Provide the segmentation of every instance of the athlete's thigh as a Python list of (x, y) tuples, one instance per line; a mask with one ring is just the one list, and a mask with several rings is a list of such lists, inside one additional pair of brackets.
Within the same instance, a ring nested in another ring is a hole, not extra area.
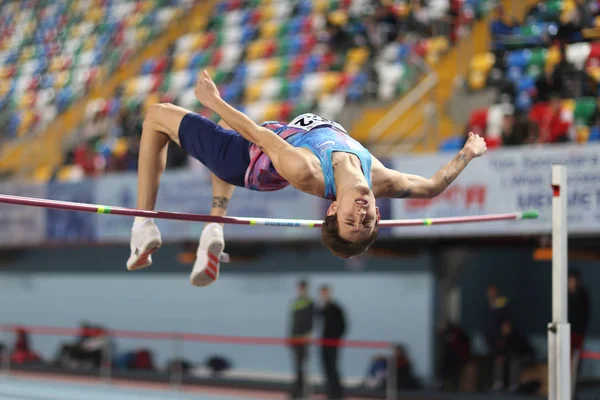
[(179, 129), (184, 116), (192, 112), (184, 108), (168, 103), (161, 103), (150, 106), (147, 117), (151, 122), (156, 130), (166, 134), (179, 145), (180, 144), (179, 135)]

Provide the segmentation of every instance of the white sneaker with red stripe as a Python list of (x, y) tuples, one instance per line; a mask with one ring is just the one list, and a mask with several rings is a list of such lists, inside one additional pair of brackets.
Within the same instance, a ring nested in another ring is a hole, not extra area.
[(138, 225), (134, 225), (132, 232), (132, 236), (130, 245), (131, 251), (130, 257), (127, 261), (127, 269), (131, 271), (146, 268), (152, 264), (152, 259), (151, 254), (160, 248), (162, 244), (162, 241), (160, 232), (152, 219), (148, 219)]
[(223, 234), (223, 228), (220, 224), (214, 223), (210, 223), (205, 226), (201, 236), (197, 253), (197, 257), (192, 271), (190, 277), (190, 282), (195, 286), (208, 286), (218, 279), (219, 275), (221, 262), (228, 262), (228, 258), (227, 254), (223, 253), (225, 246)]

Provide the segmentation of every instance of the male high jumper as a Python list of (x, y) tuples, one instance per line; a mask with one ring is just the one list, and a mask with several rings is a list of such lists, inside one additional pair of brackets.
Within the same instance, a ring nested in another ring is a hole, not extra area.
[[(170, 104), (155, 104), (150, 106), (143, 124), (138, 173), (138, 209), (154, 210), (161, 175), (165, 168), (168, 144), (171, 139), (212, 171), (212, 208), (209, 215), (224, 216), (230, 199), (236, 186), (259, 191), (275, 191), (290, 185), (303, 192), (331, 200), (321, 231), (322, 242), (338, 257), (346, 258), (365, 252), (377, 237), (380, 213), (374, 202), (378, 198), (430, 198), (438, 195), (450, 185), (473, 158), (483, 155), (486, 151), (485, 141), (478, 135), (470, 134), (463, 148), (452, 160), (429, 179), (388, 169), (358, 142), (350, 137), (341, 125), (312, 114), (302, 114), (287, 124), (270, 120), (259, 125), (224, 101), (208, 73), (204, 71), (195, 88), (195, 94), (200, 103), (217, 113), (222, 119), (219, 124), (183, 108)], [(190, 280), (194, 286), (207, 286), (218, 278), (221, 260), (225, 245), (222, 224), (208, 223), (203, 230)], [(153, 219), (136, 217), (132, 228), (131, 255), (127, 262), (127, 269), (132, 270), (148, 267), (152, 263), (151, 254), (162, 245), (161, 235)]]

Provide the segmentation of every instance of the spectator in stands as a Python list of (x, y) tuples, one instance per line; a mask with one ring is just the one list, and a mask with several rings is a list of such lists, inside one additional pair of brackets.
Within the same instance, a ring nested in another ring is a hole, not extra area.
[[(322, 319), (322, 340), (340, 341), (346, 332), (346, 320), (343, 309), (331, 298), (331, 290), (329, 286), (323, 285), (320, 289), (320, 295), (322, 304), (319, 312)], [(343, 399), (343, 393), (338, 370), (338, 359), (340, 347), (334, 342), (331, 346), (324, 345), (321, 349), (322, 353), (322, 362), (327, 384), (328, 399)]]
[(11, 362), (15, 364), (38, 363), (42, 361), (40, 357), (37, 353), (32, 350), (30, 343), (29, 336), (29, 332), (22, 328), (16, 329), (16, 339), (12, 354), (11, 355)]
[(513, 393), (518, 391), (520, 374), (523, 367), (534, 360), (535, 356), (534, 350), (526, 336), (517, 331), (510, 320), (504, 320), (501, 325), (501, 333), (496, 343), (494, 369), (494, 390), (508, 390)]
[(93, 326), (83, 323), (80, 330), (80, 334), (77, 340), (71, 344), (63, 344), (59, 351), (55, 362), (59, 365), (69, 368), (84, 368), (88, 369), (100, 367), (102, 361), (104, 350), (109, 343), (109, 339), (107, 333), (103, 328)]
[(501, 57), (505, 49), (505, 46), (503, 42), (503, 37), (511, 35), (517, 25), (516, 21), (507, 22), (504, 9), (502, 5), (498, 5), (495, 9), (493, 18), (490, 24), (490, 32), (492, 43), (492, 50), (496, 55), (496, 57)]
[(552, 74), (552, 80), (554, 83), (553, 91), (558, 92), (559, 96), (563, 98), (576, 98), (576, 85), (575, 79), (578, 74), (578, 72), (574, 65), (568, 62), (566, 55), (566, 48), (564, 43), (560, 43), (560, 51), (561, 57), (560, 62), (556, 65)]
[(417, 378), (414, 376), (413, 371), (412, 364), (403, 346), (401, 345), (396, 345), (395, 349), (396, 371), (396, 385), (398, 390), (412, 390), (419, 389), (422, 387)]
[(600, 96), (598, 96), (596, 102), (596, 107), (590, 118), (590, 123), (589, 121), (590, 126), (600, 130)]
[(537, 102), (547, 102), (550, 100), (551, 94), (560, 90), (560, 87), (554, 79), (555, 75), (553, 70), (549, 68), (546, 68), (544, 74), (540, 74), (540, 76), (536, 79), (535, 83), (536, 91), (535, 98)]
[(427, 7), (426, 8), (421, 0), (410, 0), (410, 10), (406, 20), (407, 27), (409, 31), (413, 32), (423, 37), (429, 36), (430, 31), (429, 27), (430, 23), (430, 13)]
[(568, 279), (568, 316), (571, 327), (571, 352), (576, 350), (581, 351), (583, 347), (585, 335), (589, 324), (591, 313), (589, 294), (587, 289), (581, 284), (579, 271), (570, 271)]
[(552, 95), (548, 106), (542, 115), (539, 124), (539, 132), (538, 143), (562, 143), (570, 141), (569, 134), (570, 122), (566, 121), (561, 99), (559, 95), (556, 93)]
[(458, 325), (451, 322), (447, 322), (440, 328), (441, 352), (441, 358), (439, 366), (438, 375), (443, 387), (444, 391), (450, 391), (454, 392), (459, 390), (460, 380), (463, 368), (470, 360), (471, 356), (470, 343), (470, 339), (467, 333)]
[(305, 341), (310, 340), (313, 327), (314, 307), (312, 299), (308, 296), (308, 285), (307, 281), (303, 280), (297, 284), (298, 296), (292, 303), (291, 323), (289, 331), (291, 339), (295, 341), (291, 346), (294, 362), (294, 366), (296, 377), (290, 394), (292, 399), (299, 399), (304, 398), (304, 375), (308, 353), (308, 345)]

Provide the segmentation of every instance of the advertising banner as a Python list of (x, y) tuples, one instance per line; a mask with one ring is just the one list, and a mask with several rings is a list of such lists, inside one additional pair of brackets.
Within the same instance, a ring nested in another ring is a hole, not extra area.
[[(16, 205), (0, 204), (0, 245), (7, 246), (32, 245), (44, 242), (46, 233), (46, 228), (45, 209), (26, 207)], [(17, 182), (2, 182), (0, 185), (0, 193), (4, 194), (31, 197), (46, 197), (46, 186), (42, 185), (15, 183)]]
[[(392, 218), (444, 217), (491, 214), (536, 209), (540, 211), (539, 220), (506, 221), (440, 226), (405, 228), (395, 228), (395, 233), (400, 236), (501, 235), (551, 234), (552, 203), (551, 168), (553, 163), (566, 163), (568, 167), (568, 214), (569, 232), (575, 234), (600, 233), (600, 145), (571, 145), (563, 146), (526, 147), (496, 150), (472, 161), (454, 183), (438, 197), (431, 199), (392, 200)], [(429, 177), (451, 160), (453, 155), (448, 153), (423, 156), (398, 157), (393, 160), (393, 168), (399, 171)]]

